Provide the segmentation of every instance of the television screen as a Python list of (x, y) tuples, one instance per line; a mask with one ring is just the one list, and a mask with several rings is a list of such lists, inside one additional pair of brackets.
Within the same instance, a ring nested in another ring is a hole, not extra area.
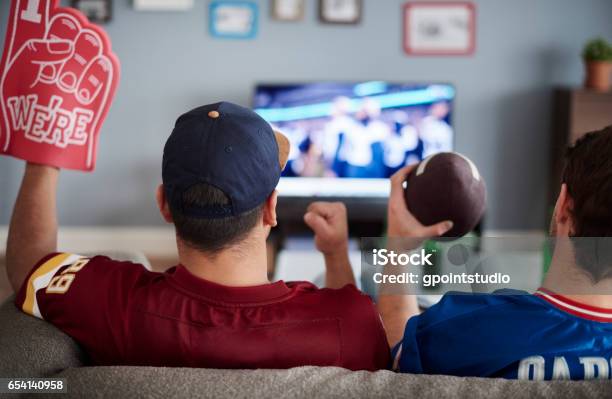
[(397, 84), (378, 81), (356, 83), (322, 83), (279, 85), (257, 85), (254, 101), (255, 111), (289, 138), (291, 145), (289, 160), (278, 187), (280, 195), (293, 196), (383, 197), (388, 195), (389, 188), (388, 177), (405, 165), (417, 162), (432, 154), (453, 149), (454, 134), (451, 122), (455, 89), (449, 84)]

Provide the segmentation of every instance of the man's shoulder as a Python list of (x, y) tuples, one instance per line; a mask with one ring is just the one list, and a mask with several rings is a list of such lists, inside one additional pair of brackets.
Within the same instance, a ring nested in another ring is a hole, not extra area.
[(110, 304), (116, 304), (126, 297), (128, 292), (138, 281), (150, 274), (143, 265), (122, 261), (117, 261), (105, 256), (91, 256), (62, 252), (50, 254), (42, 258), (32, 269), (24, 281), (15, 298), (15, 304), (26, 313), (53, 322), (58, 315), (65, 315), (69, 312), (73, 312), (74, 317), (81, 317), (83, 310), (99, 309), (101, 305), (111, 309)]
[(286, 282), (288, 287), (294, 291), (296, 298), (306, 300), (335, 303), (342, 307), (346, 308), (350, 306), (361, 306), (372, 303), (371, 299), (353, 284), (347, 284), (340, 288), (320, 288), (311, 282), (301, 281)]
[(448, 307), (452, 306), (463, 307), (470, 309), (484, 309), (493, 306), (519, 306), (532, 304), (534, 296), (526, 291), (504, 289), (489, 293), (475, 293), (453, 292), (446, 293), (438, 303), (431, 307)]
[(348, 284), (340, 288), (319, 288), (313, 284), (308, 282), (292, 282), (286, 284), (295, 290), (295, 300), (301, 304), (308, 306), (312, 305), (319, 313), (332, 314), (344, 319), (354, 319), (369, 320), (365, 315), (370, 314), (375, 314), (376, 311), (373, 302), (370, 297), (362, 292), (354, 284)]
[(309, 295), (316, 296), (320, 298), (331, 299), (337, 300), (343, 298), (349, 299), (360, 298), (364, 298), (370, 300), (368, 296), (360, 291), (354, 284), (347, 284), (340, 288), (320, 288), (311, 282), (303, 281), (294, 281), (292, 282), (286, 282), (287, 286), (295, 291), (297, 295)]
[[(400, 368), (402, 372), (486, 376), (493, 375), (506, 365), (524, 356), (526, 352), (537, 349), (540, 343), (533, 333), (548, 329), (560, 321), (551, 319), (556, 316), (540, 299), (526, 292), (505, 290), (487, 294), (457, 293), (447, 293), (438, 303), (419, 315), (411, 318), (406, 325), (401, 345), (400, 360)], [(439, 342), (445, 342), (443, 347), (434, 344)], [(500, 348), (505, 348), (505, 352), (500, 352)], [(495, 353), (499, 354), (491, 357)]]
[(519, 312), (542, 307), (542, 303), (534, 296), (524, 291), (512, 290), (500, 290), (493, 293), (468, 293), (452, 292), (445, 294), (439, 302), (427, 310), (421, 315), (423, 319), (427, 319), (431, 316), (437, 318), (451, 318), (464, 317), (471, 314), (476, 315), (480, 315), (488, 313), (497, 314), (502, 308), (506, 315), (514, 311)]
[(54, 292), (48, 285), (58, 284), (61, 293), (67, 293), (71, 286), (80, 286), (82, 290), (84, 286), (101, 286), (104, 281), (125, 278), (135, 278), (152, 273), (144, 265), (127, 261), (110, 259), (110, 257), (101, 255), (82, 255), (65, 252), (56, 252), (47, 255), (40, 259), (32, 268), (25, 280), (17, 296), (17, 301), (26, 299), (27, 294), (32, 295), (44, 288), (47, 293)]

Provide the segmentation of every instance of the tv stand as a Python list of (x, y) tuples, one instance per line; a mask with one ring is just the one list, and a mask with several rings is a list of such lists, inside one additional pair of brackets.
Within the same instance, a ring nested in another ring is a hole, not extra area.
[(387, 198), (356, 198), (352, 197), (348, 198), (336, 197), (313, 197), (309, 198), (301, 197), (279, 197), (277, 208), (279, 223), (278, 229), (280, 233), (286, 236), (299, 236), (312, 234), (310, 230), (303, 221), (303, 217), (309, 205), (313, 202), (321, 201), (330, 202), (343, 202), (347, 208), (347, 213), (349, 224), (349, 236), (356, 237), (379, 236), (383, 234), (383, 230), (386, 222), (386, 216)]

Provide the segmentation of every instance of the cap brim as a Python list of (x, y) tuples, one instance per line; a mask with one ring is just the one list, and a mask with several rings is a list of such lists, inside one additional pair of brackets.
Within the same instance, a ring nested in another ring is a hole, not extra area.
[(285, 167), (289, 156), (290, 144), (288, 138), (284, 134), (277, 130), (274, 130), (274, 134), (278, 145), (279, 151), (279, 161), (281, 172)]

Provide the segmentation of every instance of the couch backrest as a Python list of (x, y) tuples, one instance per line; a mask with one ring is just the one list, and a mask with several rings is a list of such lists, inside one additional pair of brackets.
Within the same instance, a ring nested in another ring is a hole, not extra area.
[(230, 370), (142, 367), (86, 367), (66, 370), (57, 377), (66, 378), (70, 393), (69, 397), (148, 398), (248, 398), (267, 399), (290, 398), (294, 399), (329, 398), (410, 398), (429, 399), (452, 398), (486, 399), (545, 398), (590, 398), (609, 397), (612, 387), (611, 381), (571, 381), (533, 382), (501, 379), (465, 378), (446, 376), (400, 374), (385, 370), (376, 372), (354, 371), (333, 367), (302, 367), (285, 370)]
[(0, 306), (0, 377), (44, 377), (51, 376), (68, 368), (81, 366), (85, 364), (86, 356), (74, 340), (50, 324), (23, 313), (14, 306), (13, 297), (11, 297)]

